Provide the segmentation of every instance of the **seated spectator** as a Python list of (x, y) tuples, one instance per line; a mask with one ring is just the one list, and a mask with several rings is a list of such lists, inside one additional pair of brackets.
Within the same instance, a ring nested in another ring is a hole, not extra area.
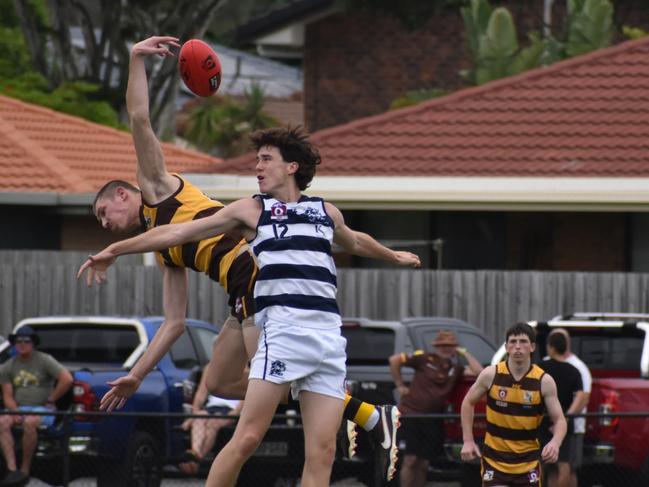
[[(16, 355), (0, 366), (0, 381), (5, 410), (12, 411), (47, 411), (55, 409), (55, 402), (69, 390), (73, 382), (72, 374), (50, 355), (34, 349), (39, 343), (39, 337), (31, 327), (25, 325), (14, 334), (9, 335), (9, 341), (15, 347)], [(8, 472), (2, 482), (3, 485), (20, 483), (28, 479), (32, 460), (37, 444), (38, 426), (42, 424), (48, 426), (53, 424), (56, 416), (26, 415), (6, 415), (0, 415), (0, 447), (4, 456)], [(17, 468), (12, 425), (21, 424), (23, 429), (22, 440), (22, 462), (19, 471)]]
[[(193, 475), (198, 474), (200, 462), (214, 446), (219, 430), (223, 427), (233, 423), (234, 419), (218, 418), (189, 418), (183, 422), (182, 428), (186, 431), (191, 428), (191, 449), (186, 453), (187, 460), (178, 466), (184, 474)], [(239, 414), (243, 405), (243, 401), (220, 398), (209, 394), (206, 385), (206, 374), (203, 373), (193, 399), (192, 406), (192, 414), (211, 415), (226, 415), (233, 416)]]

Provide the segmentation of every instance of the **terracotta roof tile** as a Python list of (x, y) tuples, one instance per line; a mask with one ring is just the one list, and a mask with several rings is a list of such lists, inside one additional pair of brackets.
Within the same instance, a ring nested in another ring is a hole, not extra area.
[[(319, 147), (324, 160), (317, 174), (332, 175), (486, 176), (581, 177), (649, 177), (649, 37), (602, 50), (481, 86), (464, 90), (408, 108), (358, 120), (314, 133), (312, 139)], [(249, 154), (226, 162), (218, 171), (249, 175), (254, 167), (254, 156)]]
[[(46, 192), (77, 193), (94, 192), (110, 179), (135, 180), (135, 154), (130, 134), (78, 118), (0, 95), (0, 170), (4, 177), (0, 181), (0, 191), (13, 192)], [(183, 149), (171, 144), (164, 143), (163, 148), (168, 169), (173, 172), (196, 173), (212, 172), (221, 161), (206, 154)]]

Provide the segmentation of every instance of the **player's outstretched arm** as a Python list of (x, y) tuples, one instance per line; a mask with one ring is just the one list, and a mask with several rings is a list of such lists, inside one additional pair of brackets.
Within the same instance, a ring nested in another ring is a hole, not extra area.
[[(250, 197), (232, 203), (211, 216), (185, 223), (163, 225), (152, 229), (135, 237), (113, 243), (97, 254), (90, 256), (82, 265), (77, 274), (77, 278), (81, 277), (87, 269), (96, 269), (104, 271), (121, 255), (164, 250), (181, 244), (200, 240), (225, 233), (236, 228), (240, 229), (246, 238), (253, 236), (256, 222), (259, 217), (260, 209), (259, 203)], [(92, 284), (92, 279), (87, 277), (88, 284)]]
[(405, 251), (395, 251), (381, 244), (368, 234), (350, 229), (345, 223), (342, 213), (333, 205), (329, 203), (325, 203), (326, 211), (334, 222), (335, 226), (334, 241), (338, 244), (342, 246), (345, 251), (353, 255), (378, 259), (388, 261), (401, 266), (416, 267), (420, 267), (421, 263), (419, 258), (416, 254)]
[(110, 390), (101, 398), (100, 409), (109, 411), (122, 408), (126, 401), (136, 392), (145, 376), (150, 373), (155, 366), (170, 349), (175, 342), (184, 332), (187, 303), (187, 278), (185, 269), (179, 268), (163, 267), (163, 294), (164, 322), (157, 331), (143, 354), (126, 376), (121, 377), (114, 381), (109, 382)]
[(129, 76), (126, 94), (126, 103), (137, 159), (137, 180), (145, 200), (150, 203), (156, 203), (166, 198), (175, 192), (179, 183), (177, 179), (167, 172), (161, 146), (151, 126), (149, 108), (148, 83), (144, 60), (147, 56), (156, 55), (165, 57), (174, 55), (167, 46), (180, 47), (177, 38), (169, 36), (154, 36), (137, 43), (132, 47), (129, 68)]

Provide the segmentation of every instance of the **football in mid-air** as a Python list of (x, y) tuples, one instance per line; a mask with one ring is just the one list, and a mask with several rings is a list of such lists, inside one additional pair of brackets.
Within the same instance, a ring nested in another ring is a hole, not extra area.
[(212, 96), (218, 89), (221, 82), (221, 66), (219, 58), (213, 49), (206, 43), (198, 39), (190, 39), (182, 45), (179, 56), (179, 70), (182, 78), (186, 86), (195, 94), (204, 97)]

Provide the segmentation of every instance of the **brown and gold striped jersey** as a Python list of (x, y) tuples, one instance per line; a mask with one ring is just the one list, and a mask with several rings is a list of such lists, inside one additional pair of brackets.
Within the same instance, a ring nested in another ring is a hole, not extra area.
[(510, 372), (506, 360), (497, 364), (495, 377), (488, 391), (486, 413), (487, 429), (483, 450), (484, 460), (496, 470), (506, 474), (521, 475), (538, 469), (540, 456), (539, 428), (544, 410), (544, 404), (541, 391), (541, 380), (545, 372), (533, 363), (526, 375), (517, 382)]
[[(248, 244), (243, 239), (227, 234), (222, 234), (196, 242), (191, 242), (170, 248), (157, 253), (158, 259), (167, 266), (187, 268), (208, 274), (210, 278), (220, 283), (229, 292), (234, 278), (232, 271), (240, 265), (233, 265), (236, 261), (252, 259), (242, 247)], [(150, 204), (143, 200), (143, 205), (141, 215), (144, 228), (148, 230), (154, 227), (172, 223), (180, 223), (194, 220), (212, 215), (225, 206), (218, 201), (211, 199), (196, 187), (178, 175), (174, 174), (180, 180), (180, 186), (176, 192), (160, 203)], [(239, 281), (242, 277), (251, 283), (255, 273), (255, 265), (253, 267), (251, 276), (237, 276)], [(246, 269), (252, 267), (247, 264)]]

